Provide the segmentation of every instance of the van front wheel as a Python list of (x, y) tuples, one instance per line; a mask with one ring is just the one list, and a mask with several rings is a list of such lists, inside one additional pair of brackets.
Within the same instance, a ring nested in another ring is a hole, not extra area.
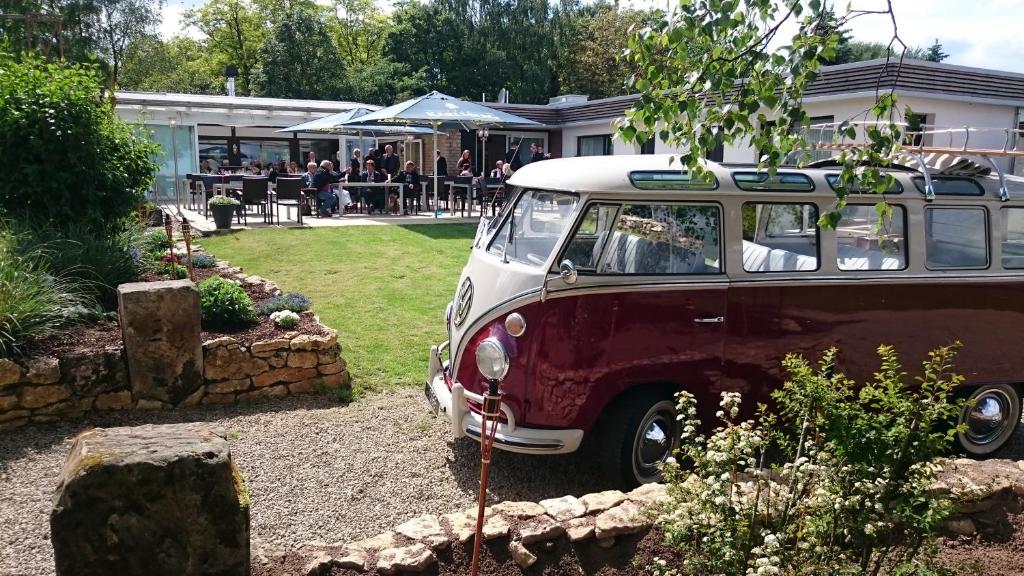
[(1010, 439), (1016, 430), (1021, 418), (1021, 400), (1016, 387), (1006, 384), (990, 384), (973, 389), (968, 396), (969, 401), (958, 419), (958, 425), (964, 426), (965, 430), (957, 433), (958, 444), (967, 454), (978, 457), (988, 457), (999, 451)]
[(634, 487), (641, 484), (659, 481), (662, 476), (662, 464), (678, 448), (680, 432), (673, 401), (660, 398), (639, 397), (620, 403), (610, 415), (602, 433), (601, 457), (604, 461), (609, 475), (617, 483), (625, 487)]

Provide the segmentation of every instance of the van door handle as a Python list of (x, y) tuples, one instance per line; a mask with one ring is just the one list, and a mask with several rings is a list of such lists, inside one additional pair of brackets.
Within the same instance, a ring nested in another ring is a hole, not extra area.
[(703, 324), (724, 323), (724, 316), (718, 316), (716, 317), (699, 317), (694, 319), (694, 323)]

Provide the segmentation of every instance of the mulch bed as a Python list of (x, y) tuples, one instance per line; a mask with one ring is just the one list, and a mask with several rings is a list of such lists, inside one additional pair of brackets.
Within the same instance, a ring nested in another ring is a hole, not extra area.
[(109, 347), (120, 347), (122, 343), (122, 336), (119, 324), (113, 321), (104, 321), (100, 323), (72, 328), (61, 334), (56, 335), (30, 343), (26, 348), (26, 356), (30, 357), (43, 355), (56, 356), (67, 356), (85, 353)]

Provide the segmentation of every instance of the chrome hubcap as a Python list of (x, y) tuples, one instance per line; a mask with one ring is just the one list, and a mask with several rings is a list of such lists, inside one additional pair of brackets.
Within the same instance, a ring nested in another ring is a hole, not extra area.
[(1011, 399), (1003, 392), (999, 390), (987, 390), (976, 397), (974, 405), (967, 410), (964, 422), (967, 428), (966, 435), (970, 442), (977, 445), (989, 444), (1000, 437), (1008, 425), (1011, 412)]
[(661, 415), (655, 415), (648, 423), (639, 440), (638, 463), (645, 468), (653, 467), (667, 458), (671, 447), (670, 426)]

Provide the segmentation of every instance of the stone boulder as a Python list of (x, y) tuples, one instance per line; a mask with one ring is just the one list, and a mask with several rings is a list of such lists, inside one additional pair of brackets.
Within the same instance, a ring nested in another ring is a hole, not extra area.
[(108, 348), (99, 353), (70, 355), (63, 356), (60, 361), (61, 382), (72, 389), (80, 397), (94, 396), (104, 393), (128, 388), (129, 383), (123, 350), (119, 348)]
[(249, 512), (248, 493), (240, 473), (233, 464), (227, 441), (221, 434), (201, 425), (186, 425), (165, 425), (89, 430), (76, 438), (60, 476), (50, 520), (57, 576), (86, 576), (143, 574), (150, 576), (249, 575)]
[(203, 385), (203, 353), (201, 338), (199, 294), (194, 284), (187, 280), (121, 284), (118, 288), (118, 304), (132, 394), (136, 400), (145, 399), (178, 404)]

